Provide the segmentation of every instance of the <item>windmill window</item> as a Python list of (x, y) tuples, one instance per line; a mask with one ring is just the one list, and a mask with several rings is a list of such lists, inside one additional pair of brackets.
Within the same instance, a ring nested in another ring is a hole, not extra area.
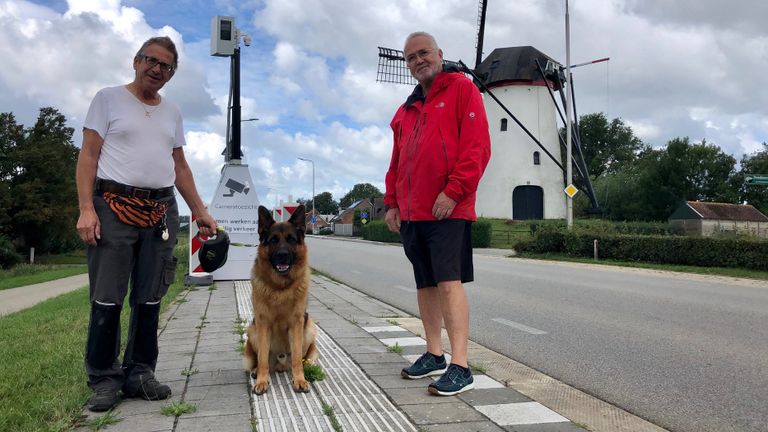
[(533, 154), (533, 161), (534, 165), (540, 165), (540, 153), (537, 151), (536, 150)]
[(501, 121), (500, 126), (500, 130), (503, 131), (507, 131), (507, 127), (508, 121), (506, 118), (502, 118)]

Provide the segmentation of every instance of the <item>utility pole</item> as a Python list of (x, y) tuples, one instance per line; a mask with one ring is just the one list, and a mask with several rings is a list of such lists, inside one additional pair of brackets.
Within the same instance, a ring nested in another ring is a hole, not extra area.
[[(566, 80), (568, 87), (566, 103), (566, 146), (567, 158), (566, 179), (567, 186), (571, 185), (573, 180), (572, 165), (572, 129), (571, 125), (572, 109), (571, 75), (570, 45), (569, 3), (567, 0), (566, 0), (565, 26), (566, 38)], [(571, 195), (567, 195), (567, 228), (572, 230), (573, 220), (573, 199)]]
[(315, 234), (316, 230), (316, 219), (317, 217), (315, 213), (315, 165), (313, 160), (305, 158), (298, 157), (297, 159), (308, 162), (312, 163), (312, 214), (311, 218), (312, 228), (312, 233)]

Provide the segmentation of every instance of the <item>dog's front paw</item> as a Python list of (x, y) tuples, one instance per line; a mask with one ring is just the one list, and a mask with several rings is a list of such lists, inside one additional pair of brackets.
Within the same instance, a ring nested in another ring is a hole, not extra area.
[(292, 387), (295, 392), (302, 393), (308, 393), (310, 389), (310, 384), (305, 378), (301, 377), (302, 378), (294, 378), (292, 381)]
[(258, 380), (258, 378), (252, 388), (252, 392), (257, 395), (261, 395), (265, 393), (268, 389), (269, 384), (267, 380)]

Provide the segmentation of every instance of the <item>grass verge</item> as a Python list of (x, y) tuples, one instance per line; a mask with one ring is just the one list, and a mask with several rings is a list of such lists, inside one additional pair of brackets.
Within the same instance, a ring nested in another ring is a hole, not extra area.
[(13, 288), (45, 282), (88, 272), (85, 264), (78, 265), (38, 264), (22, 264), (7, 270), (0, 270), (0, 290)]
[[(80, 412), (90, 395), (83, 366), (85, 341), (89, 317), (89, 301), (87, 288), (82, 288), (10, 315), (0, 317), (0, 401), (0, 431), (28, 432), (72, 430), (80, 419)], [(183, 277), (188, 268), (187, 245), (186, 241), (177, 246), (175, 254), (179, 259), (175, 280), (162, 303), (161, 310), (166, 310), (174, 299), (184, 290)], [(127, 334), (127, 326), (130, 307), (124, 307), (121, 321), (123, 337)]]

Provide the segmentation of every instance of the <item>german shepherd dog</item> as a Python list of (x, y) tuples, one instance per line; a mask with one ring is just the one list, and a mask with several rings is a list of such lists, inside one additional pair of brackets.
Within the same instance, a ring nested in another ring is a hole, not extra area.
[(308, 295), (310, 275), (305, 237), (305, 208), (301, 204), (294, 212), (289, 221), (276, 223), (271, 214), (265, 207), (260, 206), (258, 223), (259, 241), (257, 257), (251, 272), (253, 314), (254, 318), (247, 330), (248, 339), (244, 351), (244, 367), (256, 380), (251, 391), (259, 396), (268, 390), (268, 377), (271, 370), (282, 372), (290, 368), (292, 375), (292, 389), (297, 392), (309, 392), (310, 384), (304, 377), (303, 362), (312, 363), (317, 359), (318, 353), (315, 342), (317, 331), (315, 324), (307, 313)]

